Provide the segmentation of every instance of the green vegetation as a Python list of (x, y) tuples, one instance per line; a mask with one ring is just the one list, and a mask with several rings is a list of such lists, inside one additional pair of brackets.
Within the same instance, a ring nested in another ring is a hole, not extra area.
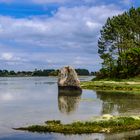
[(59, 70), (49, 69), (45, 69), (47, 70), (36, 70), (32, 72), (32, 76), (57, 76), (59, 72)]
[(140, 82), (140, 76), (135, 76), (137, 77), (132, 77), (123, 79), (113, 78), (107, 77), (109, 78), (104, 78), (100, 79), (96, 78), (96, 77), (91, 80), (94, 81), (108, 81), (121, 82)]
[[(58, 76), (59, 70), (52, 69), (48, 69), (40, 70), (35, 69), (34, 71), (20, 71), (16, 72), (12, 70), (13, 71), (4, 70), (0, 70), (0, 77), (7, 77), (9, 76), (14, 77), (18, 76), (16, 77), (20, 76), (18, 77), (23, 76)], [(87, 69), (76, 69), (77, 74), (81, 76), (88, 76), (92, 74), (94, 72), (90, 73)]]
[(136, 9), (132, 7), (129, 11), (117, 16), (111, 17), (113, 18), (108, 18), (106, 23), (103, 27), (101, 31), (101, 35), (98, 42), (98, 52), (100, 56), (103, 61), (102, 65), (102, 69), (96, 75), (98, 79), (107, 78), (121, 78), (119, 79), (133, 77), (139, 75), (140, 75), (140, 8)]
[(90, 75), (90, 72), (86, 69), (76, 69), (74, 70), (78, 73), (77, 74), (82, 76), (86, 75)]
[(84, 89), (90, 89), (102, 91), (102, 90), (107, 91), (121, 91), (125, 92), (128, 91), (126, 92), (130, 91), (128, 92), (139, 93), (140, 91), (140, 83), (138, 80), (137, 82), (131, 81), (132, 82), (128, 81), (117, 81), (101, 80), (99, 81), (91, 81), (83, 82), (81, 83), (81, 87)]
[(80, 121), (74, 122), (70, 124), (62, 124), (59, 120), (57, 121), (53, 120), (51, 121), (47, 121), (46, 124), (42, 125), (34, 125), (27, 127), (15, 128), (15, 130), (23, 130), (33, 132), (45, 132), (43, 133), (51, 132), (67, 134), (76, 134), (93, 133), (110, 133), (119, 132), (135, 130), (140, 129), (140, 118), (138, 117), (112, 117), (108, 119), (104, 119), (96, 121)]
[(20, 71), (16, 72), (12, 70), (13, 71), (4, 70), (0, 70), (0, 77), (5, 77), (12, 76), (10, 77), (20, 76), (18, 77), (23, 76), (57, 76), (58, 75), (58, 71), (60, 70), (49, 69), (45, 70), (39, 70), (35, 69), (34, 71)]

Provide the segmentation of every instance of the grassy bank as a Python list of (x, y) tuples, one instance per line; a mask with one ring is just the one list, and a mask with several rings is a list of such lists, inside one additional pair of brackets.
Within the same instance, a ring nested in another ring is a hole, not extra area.
[(103, 80), (95, 81), (91, 81), (83, 82), (81, 83), (81, 87), (84, 89), (102, 90), (111, 91), (129, 91), (140, 92), (140, 79), (136, 79), (135, 81), (135, 79), (121, 80), (117, 81), (119, 80), (113, 80), (105, 79)]
[(121, 132), (135, 130), (140, 129), (140, 118), (138, 117), (115, 117), (105, 120), (91, 121), (87, 121), (83, 122), (83, 121), (74, 122), (70, 124), (63, 124), (59, 121), (51, 120), (53, 121), (47, 121), (46, 124), (42, 125), (34, 125), (27, 127), (16, 128), (15, 130), (21, 130), (33, 132), (41, 132), (46, 133), (51, 132), (67, 134), (79, 134), (96, 133), (110, 133)]

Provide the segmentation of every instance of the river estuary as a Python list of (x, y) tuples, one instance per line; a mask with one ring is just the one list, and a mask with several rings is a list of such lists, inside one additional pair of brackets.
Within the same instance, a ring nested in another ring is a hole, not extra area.
[[(49, 120), (60, 120), (64, 123), (69, 123), (75, 120), (86, 120), (96, 118), (104, 114), (121, 115), (140, 115), (140, 96), (136, 95), (118, 94), (113, 94), (100, 92), (89, 90), (83, 90), (82, 95), (76, 96), (66, 96), (58, 94), (57, 81), (57, 77), (20, 77), (16, 78), (0, 78), (0, 140), (26, 140), (31, 139), (38, 140), (119, 140), (124, 139), (122, 140), (133, 139), (140, 139), (140, 130), (129, 132), (117, 134), (102, 134), (80, 135), (66, 135), (50, 133), (43, 134), (26, 132), (18, 131), (13, 130), (12, 128), (31, 125), (32, 124), (43, 124), (44, 121)], [(91, 79), (91, 77), (80, 77), (81, 81)]]

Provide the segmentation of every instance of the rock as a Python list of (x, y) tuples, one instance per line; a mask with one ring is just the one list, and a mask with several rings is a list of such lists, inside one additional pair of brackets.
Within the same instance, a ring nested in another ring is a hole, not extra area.
[(77, 75), (76, 71), (71, 66), (68, 66), (61, 68), (58, 76), (58, 85), (59, 89), (67, 89), (71, 91), (72, 90), (77, 90), (81, 91), (80, 82)]
[(108, 114), (104, 114), (102, 117), (103, 119), (107, 119), (108, 120), (113, 118), (113, 115)]

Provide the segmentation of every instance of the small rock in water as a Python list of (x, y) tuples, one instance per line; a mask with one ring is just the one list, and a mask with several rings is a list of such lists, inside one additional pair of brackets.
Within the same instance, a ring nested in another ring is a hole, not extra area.
[(106, 120), (111, 119), (113, 118), (113, 116), (109, 114), (105, 114), (101, 117), (104, 119), (108, 119)]

